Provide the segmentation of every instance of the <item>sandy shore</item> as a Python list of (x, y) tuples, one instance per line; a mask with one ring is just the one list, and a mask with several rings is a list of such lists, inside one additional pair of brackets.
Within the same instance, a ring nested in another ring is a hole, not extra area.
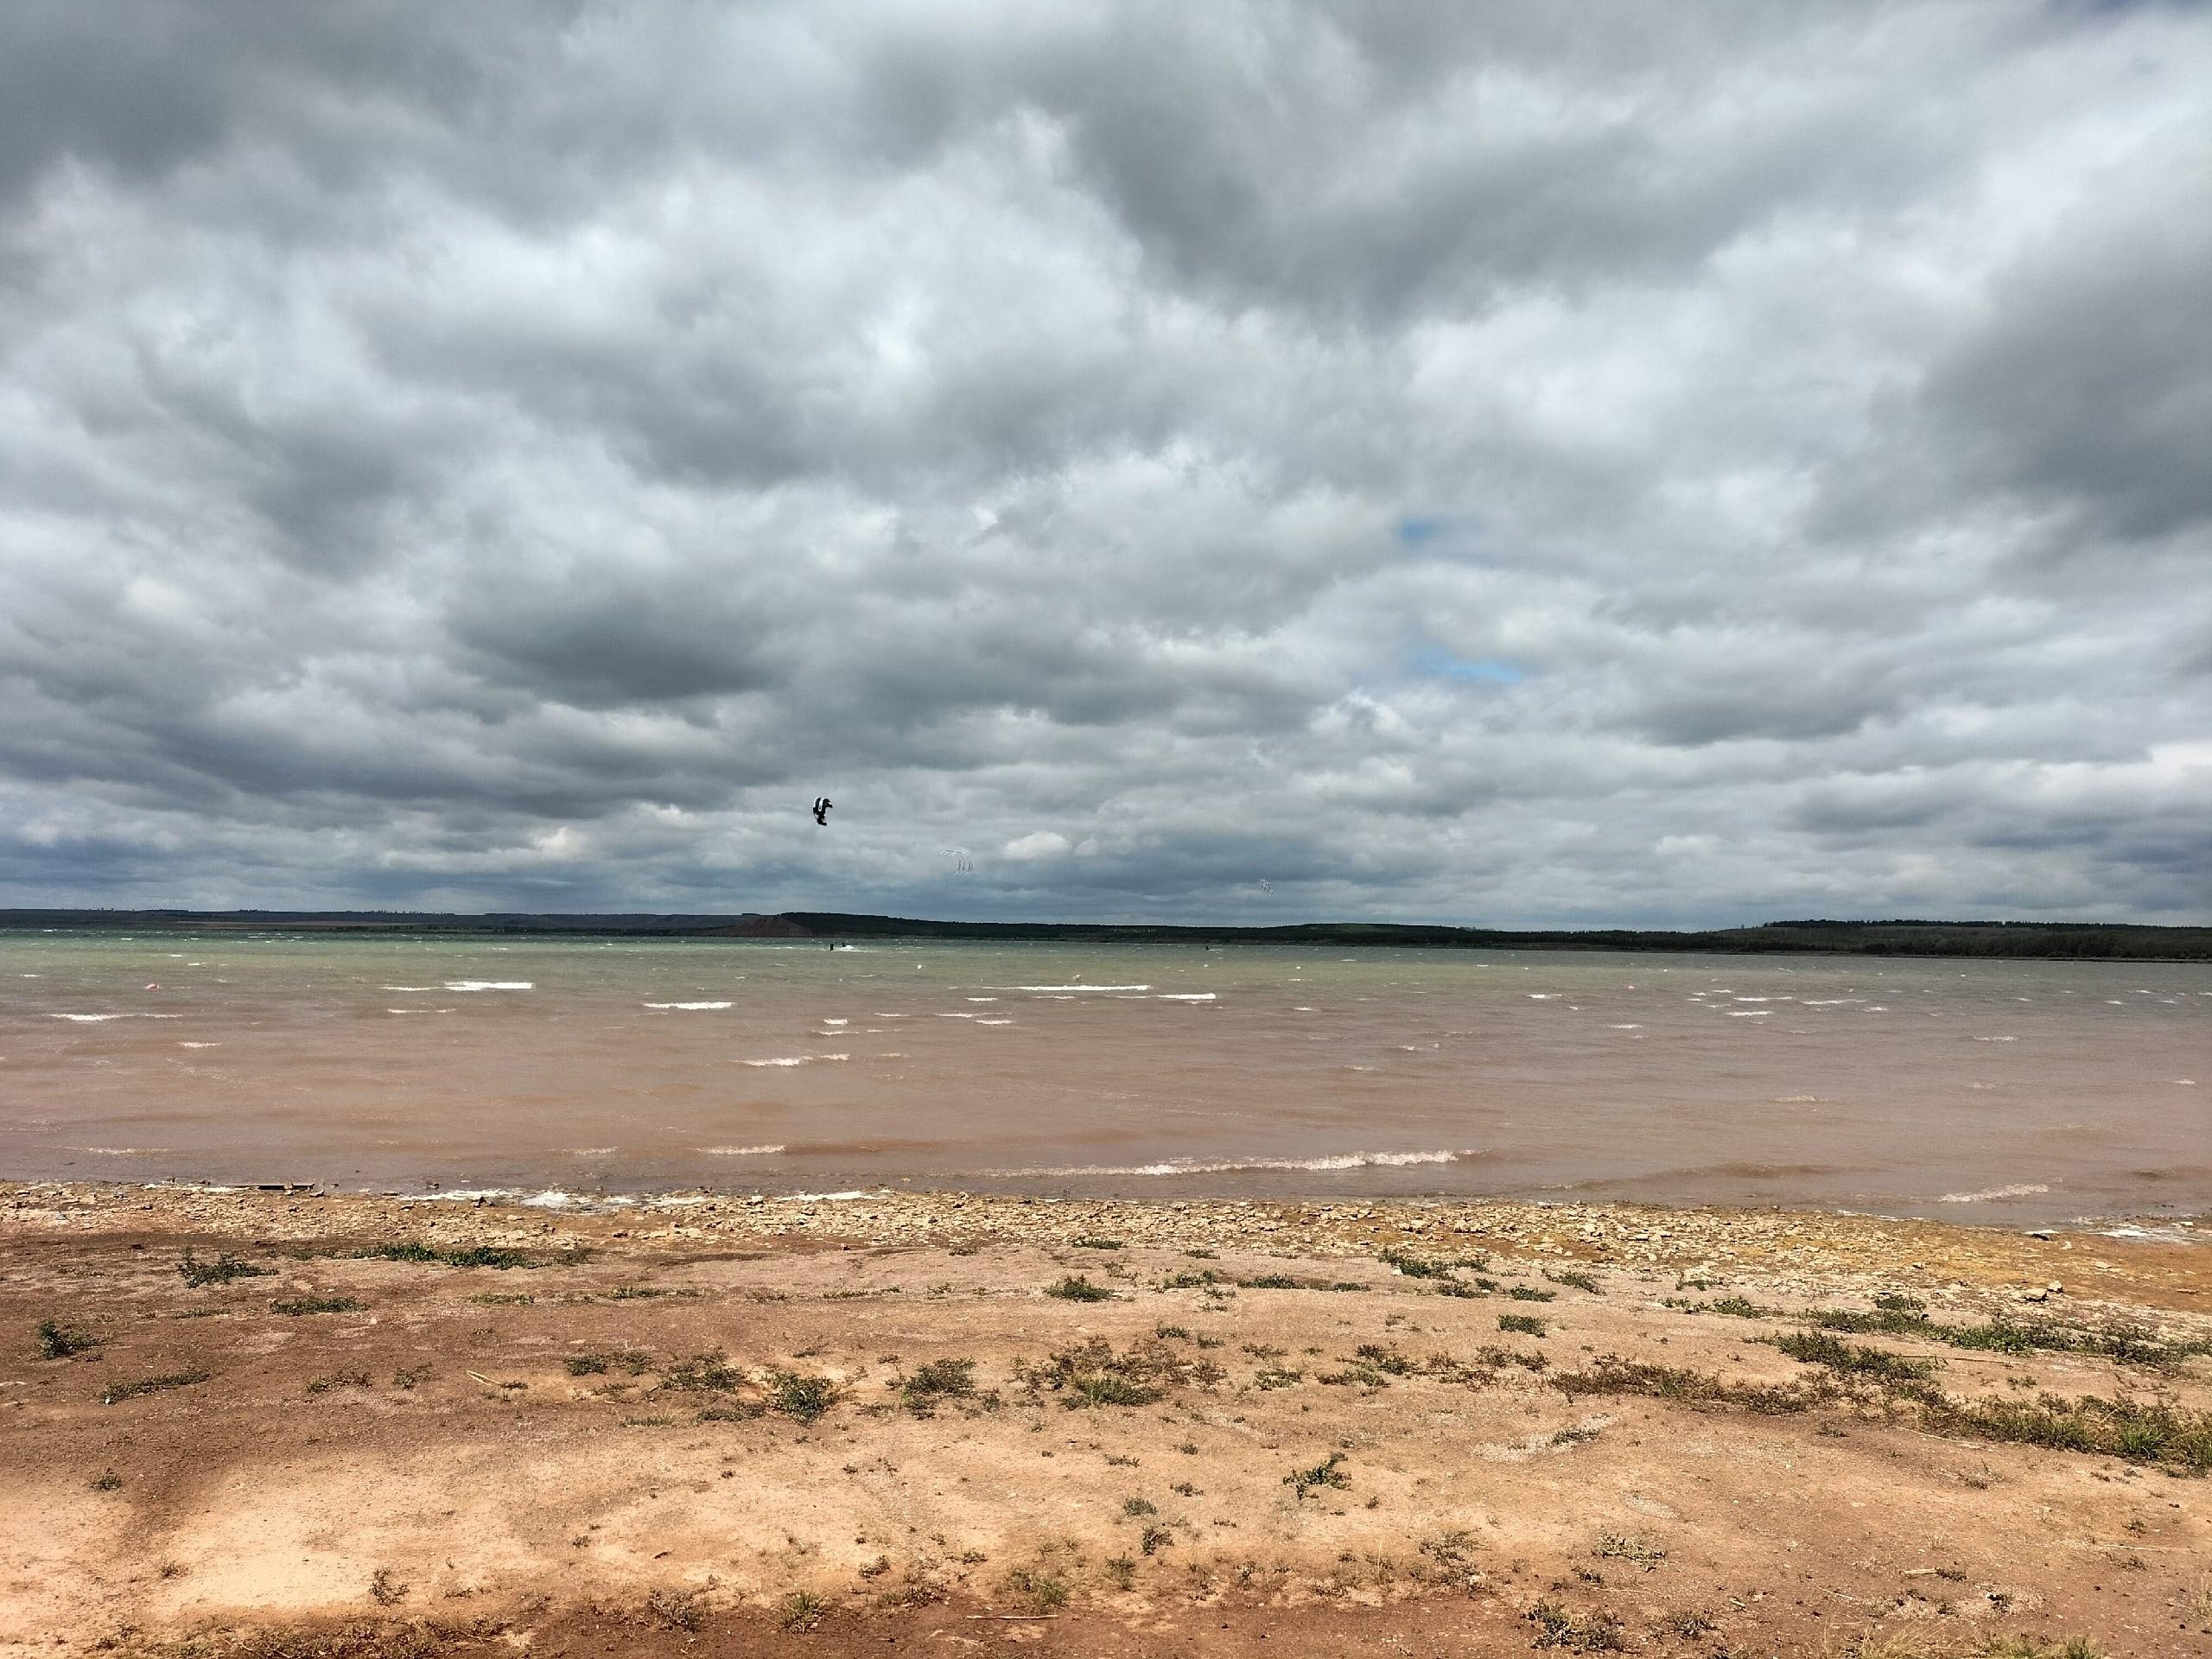
[(2107, 1655), (2212, 1654), (2212, 1225), (2136, 1240), (1778, 1212), (1473, 1204), (1067, 1203), (896, 1192), (842, 1201), (711, 1199), (582, 1215), (440, 1201), (41, 1184), (0, 1188), (0, 1653), (529, 1654), (931, 1651), (1093, 1654), (1609, 1651), (1718, 1655), (2055, 1653), (2077, 1635)]

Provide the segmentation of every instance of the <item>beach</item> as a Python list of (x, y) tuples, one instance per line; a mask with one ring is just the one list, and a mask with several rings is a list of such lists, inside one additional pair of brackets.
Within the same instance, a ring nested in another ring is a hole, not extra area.
[(1122, 1200), (887, 1191), (797, 1197), (698, 1192), (559, 1211), (503, 1202), (76, 1182), (0, 1187), (0, 1652), (479, 1654), (938, 1651), (1086, 1654), (1638, 1651), (1741, 1655), (2021, 1651), (2082, 1636), (2107, 1656), (2211, 1652), (2212, 1250), (2196, 1223), (2028, 1232), (1798, 1210), (1444, 1200)]

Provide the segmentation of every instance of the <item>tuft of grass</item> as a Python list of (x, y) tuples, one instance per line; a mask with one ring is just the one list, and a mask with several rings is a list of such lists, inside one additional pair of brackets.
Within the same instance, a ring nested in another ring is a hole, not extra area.
[(37, 1328), (35, 1339), (40, 1357), (49, 1360), (64, 1359), (98, 1351), (102, 1344), (101, 1338), (91, 1332), (62, 1325), (49, 1318), (41, 1322)]
[(1124, 1554), (1108, 1559), (1104, 1563), (1105, 1569), (1115, 1588), (1126, 1591), (1134, 1588), (1136, 1572), (1136, 1561)]
[(159, 1375), (111, 1386), (101, 1395), (101, 1404), (107, 1405), (157, 1392), (194, 1385), (209, 1380), (213, 1374), (206, 1370), (194, 1369)]
[(715, 1349), (672, 1363), (664, 1369), (658, 1389), (665, 1390), (729, 1393), (736, 1391), (745, 1382), (745, 1376), (729, 1363), (725, 1353)]
[(1304, 1382), (1304, 1373), (1300, 1370), (1270, 1366), (1255, 1373), (1255, 1386), (1264, 1392), (1292, 1387)]
[(188, 1246), (177, 1265), (177, 1270), (188, 1287), (197, 1288), (213, 1284), (226, 1284), (238, 1278), (274, 1275), (275, 1268), (251, 1265), (228, 1251), (222, 1252), (213, 1262), (200, 1261)]
[(1104, 1250), (1118, 1250), (1123, 1248), (1122, 1241), (1109, 1237), (1087, 1235), (1071, 1240), (1072, 1247)]
[(271, 1312), (288, 1316), (298, 1316), (365, 1311), (368, 1305), (355, 1298), (342, 1295), (330, 1296), (310, 1295), (299, 1298), (272, 1300), (270, 1305)]
[(1489, 1294), (1488, 1291), (1472, 1287), (1455, 1279), (1446, 1279), (1435, 1283), (1433, 1288), (1436, 1294), (1443, 1296), (1463, 1299), (1472, 1299)]
[(469, 1300), (475, 1304), (491, 1306), (534, 1306), (535, 1296), (527, 1293), (482, 1293), (472, 1296)]
[(1133, 1497), (1123, 1500), (1122, 1513), (1125, 1517), (1133, 1518), (1156, 1516), (1159, 1512), (1157, 1506), (1141, 1497)]
[(675, 1299), (696, 1299), (704, 1293), (696, 1287), (677, 1287), (620, 1286), (609, 1293), (609, 1300), (617, 1300)]
[(374, 1385), (365, 1370), (353, 1370), (316, 1378), (306, 1385), (305, 1392), (310, 1395), (331, 1392), (341, 1388), (369, 1389)]
[(1569, 1398), (1594, 1394), (1630, 1395), (1692, 1403), (1733, 1405), (1761, 1414), (1780, 1415), (1799, 1412), (1838, 1397), (1839, 1389), (1832, 1379), (1775, 1387), (1725, 1382), (1716, 1375), (1662, 1366), (1610, 1354), (1599, 1357), (1583, 1370), (1559, 1374), (1551, 1380)]
[(1599, 1612), (1580, 1621), (1554, 1600), (1540, 1600), (1524, 1617), (1539, 1627), (1532, 1647), (1583, 1652), (1624, 1651), (1626, 1644), (1619, 1621), (1610, 1613)]
[(120, 1490), (124, 1484), (122, 1478), (111, 1469), (104, 1471), (87, 1483), (92, 1490), (103, 1492)]
[(1668, 1551), (1632, 1535), (1604, 1534), (1593, 1553), (1599, 1558), (1627, 1560), (1647, 1572), (1654, 1571), (1666, 1558)]
[(1088, 1303), (1101, 1302), (1113, 1299), (1114, 1294), (1110, 1288), (1095, 1284), (1082, 1275), (1068, 1275), (1046, 1287), (1044, 1294), (1053, 1298)]
[(1224, 1374), (1212, 1362), (1186, 1360), (1159, 1341), (1136, 1344), (1119, 1353), (1104, 1338), (1094, 1338), (1084, 1343), (1054, 1351), (1042, 1366), (1031, 1369), (1024, 1374), (1032, 1390), (1048, 1389), (1063, 1394), (1063, 1404), (1071, 1408), (1146, 1405), (1162, 1398), (1168, 1387), (1188, 1382), (1208, 1383), (1219, 1381)]
[(1166, 1527), (1148, 1524), (1142, 1530), (1140, 1540), (1141, 1553), (1147, 1556), (1154, 1555), (1160, 1548), (1173, 1542), (1173, 1532)]
[(1506, 1314), (1499, 1316), (1497, 1327), (1502, 1332), (1523, 1334), (1541, 1338), (1548, 1336), (1548, 1326), (1543, 1319), (1533, 1315)]
[(1323, 1462), (1305, 1469), (1295, 1470), (1284, 1478), (1284, 1484), (1293, 1486), (1298, 1501), (1302, 1503), (1310, 1491), (1320, 1487), (1348, 1489), (1351, 1482), (1340, 1467), (1345, 1459), (1343, 1452), (1331, 1452)]
[(1513, 1286), (1508, 1291), (1509, 1299), (1523, 1301), (1548, 1302), (1556, 1300), (1556, 1293), (1539, 1290), (1530, 1287), (1522, 1286)]
[(617, 1366), (632, 1376), (642, 1375), (652, 1364), (651, 1356), (636, 1349), (586, 1352), (565, 1357), (563, 1363), (570, 1376), (605, 1375)]
[(511, 1247), (480, 1245), (441, 1249), (416, 1241), (382, 1243), (352, 1253), (354, 1258), (441, 1264), (454, 1268), (488, 1268), (505, 1270), (537, 1265), (529, 1252)]
[(825, 1600), (801, 1589), (790, 1593), (780, 1605), (779, 1623), (785, 1631), (797, 1634), (812, 1630), (819, 1624), (829, 1609)]
[(1035, 1611), (1040, 1613), (1052, 1611), (1067, 1605), (1071, 1592), (1065, 1580), (1058, 1574), (1031, 1568), (1016, 1568), (1008, 1576), (1008, 1585)]
[(840, 1396), (834, 1384), (828, 1377), (781, 1370), (772, 1377), (768, 1398), (775, 1409), (803, 1424), (811, 1424), (825, 1414)]
[(1603, 1294), (1600, 1282), (1590, 1272), (1576, 1269), (1566, 1269), (1554, 1272), (1546, 1268), (1543, 1276), (1550, 1282), (1580, 1289), (1592, 1294)]
[(944, 1358), (924, 1363), (905, 1378), (900, 1387), (901, 1403), (916, 1417), (929, 1416), (940, 1399), (972, 1397), (976, 1391), (973, 1378), (976, 1361), (966, 1358)]
[(2086, 1395), (2069, 1400), (2046, 1393), (2031, 1402), (2014, 1398), (1991, 1398), (1968, 1403), (1936, 1399), (1925, 1405), (1930, 1427), (1941, 1432), (1967, 1432), (1992, 1440), (2114, 1456), (2133, 1463), (2169, 1465), (2195, 1475), (2212, 1472), (2212, 1413), (2178, 1408), (2164, 1401), (2144, 1402)]
[(1818, 1364), (1841, 1374), (1870, 1377), (1886, 1384), (1920, 1383), (1935, 1371), (1934, 1361), (1900, 1357), (1873, 1347), (1847, 1344), (1826, 1332), (1791, 1332), (1771, 1339), (1774, 1344), (1787, 1355), (1803, 1363)]
[(392, 1378), (392, 1386), (404, 1390), (410, 1390), (432, 1374), (431, 1369), (427, 1363), (395, 1369)]
[(663, 1589), (650, 1592), (644, 1602), (646, 1617), (662, 1629), (695, 1633), (702, 1629), (702, 1620), (697, 1592), (677, 1592)]
[(380, 1605), (389, 1606), (397, 1605), (404, 1600), (412, 1586), (398, 1581), (395, 1573), (389, 1567), (378, 1567), (372, 1575), (369, 1590), (372, 1598)]

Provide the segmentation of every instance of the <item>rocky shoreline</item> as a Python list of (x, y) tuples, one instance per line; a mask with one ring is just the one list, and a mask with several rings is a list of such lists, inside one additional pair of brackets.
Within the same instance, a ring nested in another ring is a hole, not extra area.
[(2178, 1222), (2152, 1240), (1764, 1210), (1455, 1202), (1063, 1201), (904, 1191), (812, 1199), (706, 1194), (567, 1211), (480, 1201), (75, 1183), (0, 1185), (0, 1655), (371, 1656), (876, 1652), (911, 1643), (1008, 1654), (1644, 1651), (1708, 1656), (2035, 1654), (2212, 1653), (2212, 1239)]

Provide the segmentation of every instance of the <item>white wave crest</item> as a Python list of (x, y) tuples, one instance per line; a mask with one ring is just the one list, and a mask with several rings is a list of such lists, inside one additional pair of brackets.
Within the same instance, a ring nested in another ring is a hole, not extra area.
[(445, 982), (442, 988), (458, 992), (525, 992), (534, 988), (533, 982), (499, 982), (472, 980)]
[(1212, 1160), (1179, 1159), (1139, 1166), (1090, 1166), (988, 1172), (1001, 1177), (1052, 1177), (1121, 1176), (1172, 1177), (1243, 1172), (1328, 1172), (1367, 1167), (1395, 1167), (1454, 1163), (1461, 1154), (1450, 1149), (1407, 1152), (1357, 1152), (1305, 1158), (1253, 1158)]
[(785, 1149), (782, 1143), (741, 1147), (730, 1146), (702, 1147), (701, 1151), (704, 1155), (730, 1157), (762, 1156), (780, 1154)]
[(734, 1005), (730, 1001), (699, 1001), (647, 1002), (641, 1005), (649, 1009), (658, 1010), (701, 1011), (727, 1010)]
[(841, 1062), (849, 1059), (849, 1053), (833, 1053), (744, 1060), (740, 1063), (749, 1067), (779, 1067), (783, 1068), (801, 1066), (818, 1062)]
[(50, 1014), (50, 1017), (81, 1023), (92, 1023), (133, 1018), (158, 1019), (175, 1019), (182, 1017), (178, 1014), (168, 1013), (113, 1012), (92, 1014), (60, 1013)]
[(1192, 1002), (1217, 1001), (1217, 993), (1175, 993), (1171, 994), (1156, 994), (1154, 1000), (1166, 1000)]
[(2038, 1183), (2018, 1183), (1969, 1192), (1943, 1194), (1938, 1201), (1946, 1203), (1961, 1204), (2034, 1196), (2050, 1192), (2050, 1185)]
[(1149, 992), (1149, 984), (1101, 984), (1077, 983), (1056, 985), (1027, 985), (993, 988), (999, 990), (1044, 994), (1062, 994), (1091, 992)]

